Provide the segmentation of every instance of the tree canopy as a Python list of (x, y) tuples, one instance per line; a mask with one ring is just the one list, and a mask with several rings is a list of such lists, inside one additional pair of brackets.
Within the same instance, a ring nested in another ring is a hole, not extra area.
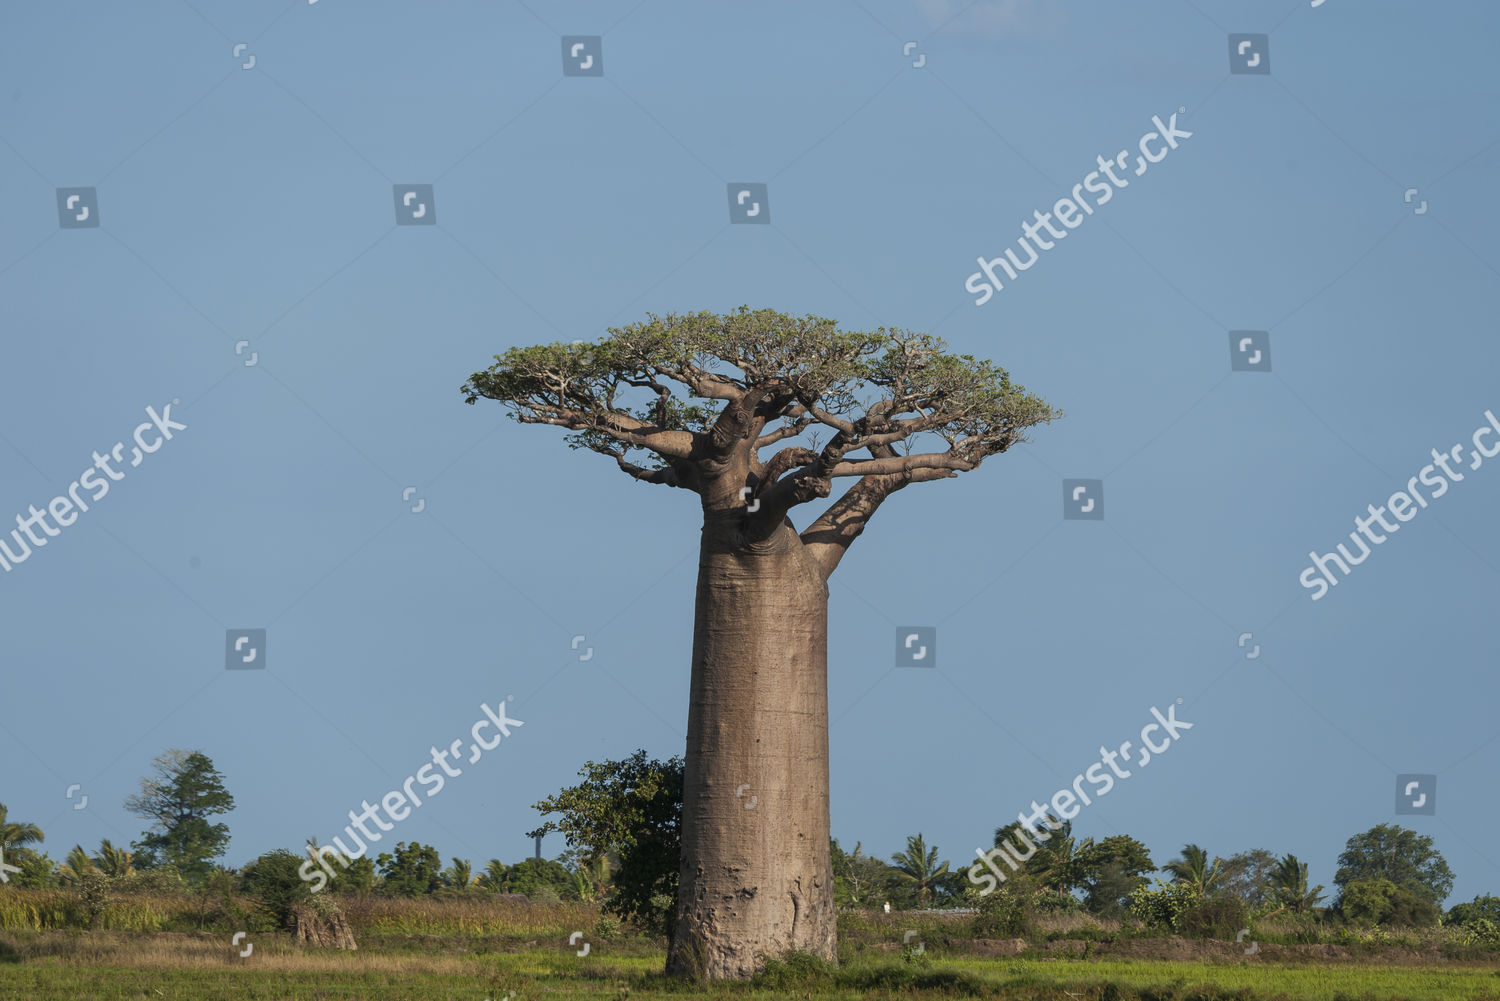
[(1453, 889), (1454, 877), (1444, 858), (1435, 848), (1432, 837), (1395, 825), (1381, 824), (1350, 838), (1339, 857), (1334, 882), (1345, 894), (1354, 880), (1382, 879), (1415, 892), (1435, 905), (1440, 905)]
[[(830, 495), (835, 478), (860, 478), (801, 534), (827, 577), (884, 497), (912, 482), (951, 477), (1024, 440), (1026, 429), (1062, 416), (1044, 401), (1011, 382), (1008, 373), (990, 361), (946, 352), (945, 342), (926, 334), (881, 327), (873, 332), (840, 331), (832, 319), (741, 307), (734, 314), (671, 314), (612, 329), (602, 342), (513, 347), (460, 387), (468, 404), (485, 397), (506, 404), (517, 421), (566, 427), (570, 446), (608, 455), (632, 479), (699, 492), (706, 511), (753, 508), (752, 522), (771, 530), (793, 506)], [(780, 444), (784, 446), (763, 458), (760, 451)]]
[(143, 869), (165, 864), (173, 865), (185, 876), (196, 881), (207, 875), (213, 867), (210, 860), (222, 856), (226, 850), (231, 835), (225, 823), (211, 824), (207, 818), (233, 810), (234, 802), (213, 762), (202, 752), (171, 749), (154, 759), (155, 774), (142, 779), (140, 792), (128, 798), (124, 804), (129, 811), (152, 822), (151, 828), (133, 846), (137, 866)]

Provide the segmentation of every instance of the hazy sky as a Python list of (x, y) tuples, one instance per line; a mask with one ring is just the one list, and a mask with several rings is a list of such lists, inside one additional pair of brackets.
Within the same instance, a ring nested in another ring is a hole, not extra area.
[[(5, 6), (0, 16), (0, 526), (65, 498), (28, 556), (0, 573), (0, 803), (45, 829), (50, 853), (141, 835), (122, 802), (167, 747), (205, 750), (236, 797), (228, 864), (339, 832), (349, 811), (392, 790), (502, 700), (521, 727), (386, 836), (482, 862), (530, 855), (535, 801), (571, 782), (586, 759), (683, 752), (699, 517), (692, 494), (629, 482), (606, 458), (567, 450), (558, 429), (516, 425), (496, 403), (464, 406), (458, 387), (507, 346), (598, 337), (648, 314), (756, 306), (936, 333), (958, 351), (994, 359), (1067, 416), (972, 474), (906, 489), (883, 508), (831, 581), (830, 652), (833, 835), (887, 856), (918, 830), (959, 865), (1035, 798), (1041, 802), (1171, 706), (1194, 729), (1074, 818), (1078, 836), (1136, 835), (1162, 863), (1191, 841), (1220, 856), (1259, 847), (1298, 854), (1329, 885), (1346, 838), (1384, 822), (1431, 834), (1458, 876), (1451, 903), (1500, 889), (1495, 605), (1500, 593), (1500, 458), (1471, 470), (1472, 436), (1500, 406), (1494, 315), (1500, 194), (1489, 175), (1500, 130), (1493, 57), (1500, 7), (1341, 0), (1115, 3), (1033, 0), (765, 4), (161, 0)], [(965, 282), (1033, 222), (1122, 151), (1125, 181), (981, 306)], [(1417, 483), (1424, 502), (1326, 594), (1298, 583), (1312, 551), (1332, 553), (1369, 514), (1456, 444), (1466, 449), (1445, 492)], [(1435, 815), (1396, 815), (1398, 774), (1437, 775)], [(1102, 480), (1104, 519), (1064, 519), (1064, 479)], [(935, 666), (896, 667), (898, 628), (936, 627)], [(732, 184), (766, 184), (768, 225), (731, 223)], [(1177, 147), (1136, 175), (1138, 141), (1176, 113)], [(603, 36), (589, 74), (566, 77), (563, 36)], [(232, 630), (266, 629), (251, 670), (225, 670)], [(130, 467), (137, 425), (147, 448), (158, 439), (146, 407), (185, 428)], [(72, 485), (120, 442), (120, 478)], [(1231, 331), (1261, 331), (1238, 357), (1261, 370), (1233, 371)]]

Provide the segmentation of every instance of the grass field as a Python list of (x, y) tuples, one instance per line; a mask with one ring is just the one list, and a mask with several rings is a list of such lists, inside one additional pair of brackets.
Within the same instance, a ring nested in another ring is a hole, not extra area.
[[(930, 917), (851, 915), (841, 923), (841, 964), (834, 971), (812, 962), (775, 964), (751, 984), (691, 985), (662, 978), (665, 941), (623, 931), (586, 904), (504, 904), (480, 898), (425, 901), (361, 900), (346, 906), (361, 947), (355, 952), (309, 949), (281, 933), (251, 931), (236, 944), (225, 930), (159, 930), (184, 916), (168, 902), (119, 911), (136, 929), (16, 928), (15, 915), (0, 936), (0, 999), (23, 1001), (101, 1001), (157, 999), (229, 1001), (395, 999), (435, 1001), (697, 998), (985, 998), (1075, 1001), (1181, 1001), (1207, 999), (1340, 1001), (1402, 999), (1500, 1001), (1500, 957), (1480, 951), (1449, 958), (1417, 941), (1356, 944), (1262, 944), (1253, 956), (1234, 943), (1152, 938), (1108, 943), (1055, 937), (1030, 942), (1019, 956), (984, 954), (1013, 944), (965, 938), (963, 922)], [(902, 944), (904, 926), (920, 934), (922, 953)], [(215, 921), (199, 909), (198, 921)]]

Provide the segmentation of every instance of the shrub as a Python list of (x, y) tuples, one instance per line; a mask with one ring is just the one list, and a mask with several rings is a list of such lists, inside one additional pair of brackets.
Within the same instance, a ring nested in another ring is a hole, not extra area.
[(1472, 902), (1458, 904), (1449, 910), (1445, 918), (1445, 924), (1456, 925), (1465, 925), (1478, 918), (1484, 918), (1500, 926), (1500, 897), (1487, 895), (1485, 896), (1476, 896)]
[(1178, 931), (1183, 914), (1202, 900), (1200, 891), (1193, 885), (1181, 883), (1167, 883), (1157, 880), (1154, 888), (1141, 887), (1131, 894), (1130, 914), (1150, 926)]
[(1178, 930), (1185, 937), (1208, 939), (1226, 939), (1235, 937), (1237, 933), (1249, 924), (1249, 907), (1242, 897), (1226, 895), (1200, 900), (1182, 912), (1178, 920)]
[(1048, 892), (1038, 887), (1025, 877), (1019, 876), (1008, 880), (992, 892), (979, 899), (977, 914), (972, 923), (973, 934), (978, 937), (992, 938), (1035, 937), (1037, 933), (1036, 921), (1040, 897), (1049, 896)]
[(291, 929), (292, 915), (295, 906), (308, 904), (312, 897), (309, 884), (300, 877), (298, 871), (303, 861), (301, 857), (285, 849), (277, 849), (261, 856), (245, 867), (240, 878), (241, 889), (256, 902), (257, 907), (277, 929)]

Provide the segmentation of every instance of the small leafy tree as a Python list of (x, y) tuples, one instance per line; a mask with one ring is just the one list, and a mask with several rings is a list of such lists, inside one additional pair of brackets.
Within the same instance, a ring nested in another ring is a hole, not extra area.
[(830, 850), (835, 882), (834, 889), (836, 903), (840, 906), (868, 906), (874, 903), (887, 880), (889, 868), (881, 860), (864, 854), (862, 848), (862, 842), (857, 842), (854, 850), (850, 853), (843, 850), (836, 839), (831, 839)]
[(1358, 924), (1376, 924), (1403, 927), (1426, 927), (1438, 924), (1441, 916), (1440, 908), (1424, 893), (1410, 886), (1401, 885), (1380, 877), (1353, 879), (1344, 886), (1337, 905), (1338, 910), (1346, 920)]
[(541, 832), (561, 831), (586, 864), (595, 864), (601, 858), (615, 858), (614, 891), (605, 904), (606, 910), (671, 936), (675, 923), (681, 852), (681, 825), (683, 794), (683, 757), (673, 757), (667, 761), (647, 760), (645, 750), (639, 750), (625, 761), (587, 762), (578, 774), (585, 780), (534, 805), (543, 815), (558, 814), (558, 821), (546, 821)]
[(1444, 920), (1445, 924), (1454, 925), (1463, 925), (1478, 920), (1488, 920), (1500, 926), (1500, 896), (1488, 895), (1481, 896), (1477, 895), (1472, 902), (1457, 904), (1449, 910)]
[(298, 905), (309, 905), (313, 897), (309, 884), (300, 877), (298, 871), (303, 862), (302, 858), (289, 850), (277, 849), (260, 856), (245, 867), (239, 875), (240, 889), (255, 901), (258, 909), (269, 921), (274, 929), (290, 930), (293, 926), (293, 911)]
[(170, 862), (192, 883), (201, 882), (213, 869), (212, 860), (225, 854), (230, 836), (226, 823), (209, 823), (209, 818), (233, 810), (234, 802), (213, 762), (203, 752), (170, 749), (154, 759), (155, 774), (142, 779), (140, 792), (128, 798), (124, 804), (129, 811), (152, 822), (149, 830), (134, 845), (136, 866), (143, 869)]
[(415, 841), (409, 844), (402, 842), (398, 843), (392, 853), (381, 853), (377, 859), (382, 879), (381, 887), (384, 892), (400, 896), (413, 896), (432, 893), (442, 885), (441, 870), (441, 858), (435, 847), (424, 845)]
[(1271, 902), (1271, 883), (1278, 864), (1276, 857), (1266, 849), (1255, 849), (1247, 852), (1238, 852), (1223, 861), (1221, 884), (1222, 892), (1241, 898), (1251, 910), (1260, 910)]
[(1349, 884), (1357, 880), (1382, 879), (1407, 888), (1438, 906), (1452, 890), (1454, 877), (1444, 858), (1436, 849), (1432, 837), (1399, 826), (1381, 824), (1350, 838), (1338, 859), (1339, 868), (1335, 875), (1335, 884), (1346, 894)]
[(1190, 882), (1165, 883), (1158, 879), (1154, 888), (1143, 887), (1132, 892), (1130, 910), (1131, 915), (1149, 926), (1164, 928), (1175, 932), (1179, 930), (1184, 915), (1204, 898), (1200, 885)]
[(1128, 835), (1114, 835), (1094, 844), (1085, 851), (1080, 867), (1081, 886), (1085, 892), (1085, 907), (1091, 912), (1106, 917), (1120, 917), (1128, 911), (1131, 893), (1149, 884), (1145, 874), (1157, 870), (1147, 848), (1142, 842)]

